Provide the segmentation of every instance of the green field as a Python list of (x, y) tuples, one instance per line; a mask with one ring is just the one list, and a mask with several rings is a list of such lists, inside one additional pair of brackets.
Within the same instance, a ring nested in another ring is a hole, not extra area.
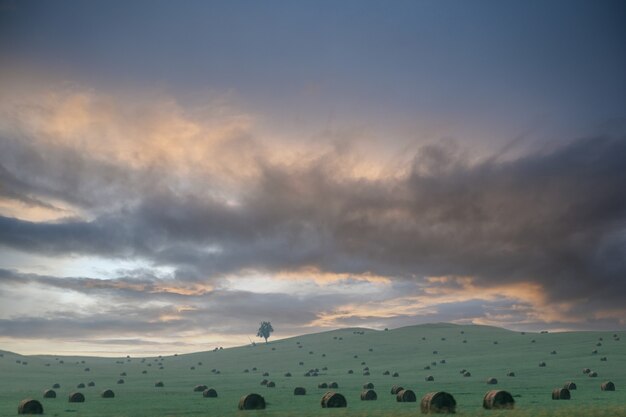
[[(0, 361), (0, 416), (17, 416), (17, 405), (22, 398), (32, 397), (42, 402), (46, 415), (79, 417), (122, 416), (134, 417), (255, 415), (262, 416), (410, 416), (419, 414), (419, 400), (426, 392), (443, 391), (451, 393), (457, 401), (457, 414), (467, 416), (626, 416), (626, 332), (520, 333), (487, 326), (461, 326), (449, 324), (430, 324), (383, 331), (351, 328), (280, 340), (264, 344), (175, 356), (163, 356), (161, 371), (158, 358), (116, 358), (41, 356), (23, 356), (4, 351)], [(515, 411), (482, 410), (482, 399), (488, 389), (508, 390), (516, 399)], [(340, 384), (337, 390), (347, 398), (348, 407), (344, 409), (321, 409), (320, 398), (328, 389), (317, 389), (318, 382), (334, 382)], [(239, 396), (253, 391), (265, 397), (267, 409), (263, 411), (237, 411)], [(397, 403), (389, 390), (394, 383), (413, 390), (419, 399), (416, 403)], [(552, 389), (563, 385), (566, 381), (574, 381), (578, 387), (568, 402), (551, 400)], [(79, 384), (94, 381), (96, 386), (79, 389), (86, 397), (85, 403), (68, 403), (67, 396)], [(359, 397), (363, 383), (372, 382), (378, 395), (378, 401), (361, 401)], [(218, 398), (206, 398), (192, 389), (198, 383), (217, 389)], [(60, 384), (56, 399), (44, 399), (42, 393), (56, 383)], [(600, 383), (609, 380), (615, 383), (616, 392), (601, 392)], [(116, 396), (112, 399), (101, 399), (100, 391), (111, 388)], [(295, 386), (306, 387), (307, 396), (293, 396)], [(599, 374), (595, 379), (582, 374), (582, 368), (590, 368)], [(263, 378), (276, 382), (275, 389), (259, 385)], [(313, 368), (320, 369), (319, 376), (304, 377), (305, 372)], [(498, 385), (486, 385), (487, 377), (497, 377)], [(472, 377), (463, 377), (459, 371), (464, 368), (471, 372)], [(385, 370), (399, 373), (399, 377), (383, 376)], [(371, 376), (363, 376), (364, 366), (370, 367)], [(164, 388), (154, 387), (155, 381), (164, 381)], [(515, 371), (516, 377), (506, 377), (508, 371)], [(429, 374), (435, 378), (433, 382), (424, 381)], [(538, 367), (540, 361), (546, 361), (546, 367)], [(125, 379), (125, 384), (116, 384), (119, 378)], [(262, 372), (269, 372), (269, 377), (263, 377)], [(289, 371), (293, 377), (283, 376)]]

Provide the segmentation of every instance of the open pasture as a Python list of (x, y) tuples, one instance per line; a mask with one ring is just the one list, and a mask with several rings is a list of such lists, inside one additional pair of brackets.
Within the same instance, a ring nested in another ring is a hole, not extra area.
[[(411, 416), (420, 414), (420, 399), (429, 392), (442, 391), (452, 394), (456, 402), (456, 415), (468, 416), (626, 416), (626, 352), (624, 332), (521, 333), (487, 326), (440, 324), (428, 324), (383, 331), (358, 328), (344, 329), (228, 349), (173, 356), (116, 358), (51, 356), (25, 356), (0, 351), (0, 416), (16, 416), (19, 400), (32, 397), (42, 403), (45, 415), (87, 417), (241, 416), (246, 415), (271, 416)], [(483, 410), (483, 398), (486, 392), (494, 389), (510, 391), (515, 401), (514, 410)], [(266, 410), (240, 411), (237, 406), (241, 396), (255, 392), (265, 398)], [(323, 409), (319, 401), (328, 390), (341, 393), (347, 401), (347, 408)], [(390, 390), (396, 384), (416, 394), (417, 402), (398, 402)], [(570, 400), (552, 400), (553, 390), (574, 382)], [(360, 400), (365, 388), (375, 390), (376, 400)], [(81, 392), (85, 398), (84, 402), (68, 402), (71, 392)], [(215, 390), (218, 396), (203, 394), (203, 390), (194, 390), (199, 384)], [(613, 382), (616, 391), (603, 391), (600, 386), (607, 381)], [(107, 389), (114, 391), (114, 398), (103, 398), (100, 394)], [(55, 390), (56, 398), (44, 398), (44, 390)], [(296, 387), (305, 388), (305, 395), (293, 395)], [(328, 387), (335, 382), (338, 388), (320, 388), (325, 382)]]

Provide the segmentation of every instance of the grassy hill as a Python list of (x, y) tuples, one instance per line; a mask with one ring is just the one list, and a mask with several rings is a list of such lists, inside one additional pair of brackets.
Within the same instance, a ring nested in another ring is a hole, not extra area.
[[(17, 405), (22, 398), (32, 397), (42, 402), (46, 415), (84, 417), (238, 416), (251, 415), (266, 416), (413, 416), (419, 413), (419, 400), (426, 392), (443, 391), (451, 393), (457, 401), (457, 414), (465, 416), (626, 416), (626, 332), (521, 333), (487, 326), (440, 324), (429, 324), (382, 331), (352, 328), (296, 337), (252, 346), (158, 358), (113, 358), (45, 356), (25, 356), (0, 351), (0, 416), (17, 415)], [(511, 411), (482, 410), (482, 398), (489, 389), (505, 389), (515, 396), (516, 408)], [(337, 382), (348, 403), (346, 409), (321, 409), (320, 398), (328, 390), (316, 388), (320, 382)], [(268, 405), (265, 411), (237, 411), (237, 404), (241, 395), (254, 392), (264, 396)], [(578, 386), (570, 401), (552, 401), (551, 390), (568, 381), (574, 381)], [(417, 393), (418, 403), (397, 403), (389, 390), (396, 383)], [(93, 380), (96, 386), (77, 389), (87, 397), (84, 403), (68, 403), (67, 396), (80, 382), (86, 385)], [(378, 395), (378, 401), (359, 401), (362, 384), (372, 382)], [(192, 389), (198, 383), (217, 389), (218, 398), (204, 398)], [(43, 399), (43, 390), (60, 383), (56, 399)], [(608, 379), (616, 384), (616, 392), (601, 392), (600, 384)], [(112, 399), (101, 399), (100, 391), (111, 388), (116, 396)], [(293, 389), (298, 386), (306, 387), (307, 396), (293, 396)], [(598, 372), (598, 378), (588, 377), (581, 372), (584, 367)], [(276, 382), (275, 389), (259, 385), (263, 378)], [(318, 376), (304, 376), (307, 370), (319, 368)], [(498, 385), (486, 385), (488, 377), (497, 377)], [(461, 376), (460, 369), (471, 371), (471, 377)], [(164, 388), (155, 388), (155, 381), (163, 381)], [(365, 366), (370, 368), (370, 376), (362, 375)], [(429, 374), (435, 378), (431, 383), (424, 380)], [(382, 375), (387, 370), (400, 376)], [(515, 372), (515, 377), (506, 376), (509, 371)], [(124, 384), (116, 384), (121, 377)]]

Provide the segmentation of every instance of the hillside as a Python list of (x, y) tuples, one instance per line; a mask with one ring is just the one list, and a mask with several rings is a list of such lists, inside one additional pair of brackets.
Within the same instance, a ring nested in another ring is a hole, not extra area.
[[(113, 358), (45, 356), (23, 356), (3, 351), (0, 360), (0, 416), (17, 415), (16, 408), (21, 398), (32, 397), (42, 402), (46, 415), (86, 417), (115, 416), (161, 416), (290, 415), (322, 415), (328, 413), (347, 416), (414, 415), (419, 413), (419, 400), (423, 394), (433, 391), (447, 391), (456, 398), (458, 415), (588, 415), (607, 416), (626, 415), (626, 332), (521, 333), (487, 326), (440, 324), (429, 324), (382, 331), (350, 328), (285, 339), (265, 344), (159, 358)], [(491, 412), (482, 409), (482, 399), (486, 391), (497, 388), (512, 392), (516, 401), (516, 410)], [(319, 403), (322, 394), (329, 390), (316, 388), (319, 382), (334, 382), (340, 386), (337, 390), (347, 398), (348, 407), (344, 409), (322, 410)], [(252, 392), (262, 394), (269, 405), (265, 411), (241, 412), (236, 409), (240, 395)], [(551, 401), (551, 390), (567, 381), (574, 381), (578, 386), (570, 401)], [(395, 384), (414, 390), (418, 398), (418, 403), (397, 403), (389, 390)], [(67, 396), (79, 383), (95, 382), (95, 386), (80, 389), (87, 399), (83, 404), (68, 403)], [(363, 383), (372, 382), (378, 395), (378, 401), (359, 401)], [(218, 398), (204, 398), (192, 389), (198, 383), (217, 389)], [(42, 391), (60, 383), (57, 399), (42, 399)], [(609, 379), (618, 387), (615, 392), (600, 391), (600, 384)], [(99, 398), (104, 388), (115, 390), (114, 399)], [(294, 397), (293, 390), (297, 386), (306, 387), (307, 395)], [(583, 367), (598, 372), (598, 377), (592, 378), (582, 374)], [(263, 378), (276, 382), (275, 389), (259, 385)], [(318, 376), (304, 376), (307, 370), (319, 368)], [(498, 378), (497, 386), (485, 384), (488, 377)], [(471, 377), (461, 376), (460, 369), (471, 371)], [(164, 388), (155, 388), (155, 381), (163, 381)], [(384, 371), (397, 372), (400, 376), (383, 375)], [(363, 376), (364, 367), (369, 367), (371, 375)], [(429, 374), (435, 381), (424, 381)], [(515, 377), (506, 376), (513, 370)], [(124, 384), (116, 384), (121, 377)]]

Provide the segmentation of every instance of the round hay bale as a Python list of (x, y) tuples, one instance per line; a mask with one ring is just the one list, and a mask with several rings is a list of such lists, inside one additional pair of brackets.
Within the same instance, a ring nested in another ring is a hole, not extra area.
[(355, 372), (352, 370), (348, 370), (348, 374), (352, 374)]
[(244, 372), (245, 373), (249, 373), (249, 369), (244, 369), (243, 373)]
[(59, 383), (54, 383), (56, 384), (53, 384), (52, 388), (55, 389), (59, 389), (61, 387)]
[(462, 369), (461, 371), (460, 369), (460, 374), (463, 374), (467, 372), (467, 370), (466, 369)]
[(607, 361), (607, 357), (601, 357), (600, 361)]
[(434, 377), (432, 375), (428, 375), (430, 376), (425, 377), (425, 381), (429, 382), (434, 381)]
[(266, 406), (264, 398), (258, 394), (254, 393), (250, 393), (252, 394), (245, 395), (240, 398), (238, 405), (238, 410), (252, 410), (265, 409)]
[(306, 395), (306, 389), (303, 387), (296, 387), (294, 390), (294, 395)]
[(347, 407), (347, 402), (345, 398), (342, 394), (330, 391), (324, 394), (321, 399), (321, 408), (342, 408)]
[(328, 384), (324, 382), (318, 384), (318, 388), (322, 389), (326, 389), (328, 388)]
[(123, 384), (125, 383), (124, 379), (119, 379), (117, 382), (117, 384)]
[(398, 372), (394, 372), (392, 375), (392, 377), (399, 377), (399, 373)]
[(260, 385), (267, 385), (268, 381), (267, 379), (263, 379), (260, 383)]
[(497, 379), (495, 377), (491, 377), (486, 380), (486, 383), (490, 385), (494, 385), (498, 383)]
[(328, 388), (336, 389), (339, 388), (338, 383), (336, 382), (331, 382), (330, 384), (329, 382)]
[(77, 386), (78, 390), (79, 389), (85, 388), (85, 384), (83, 383), (79, 383)]
[(443, 360), (440, 360), (441, 365), (442, 364), (446, 364), (446, 360), (445, 359), (441, 359)]
[(511, 371), (507, 373), (507, 376), (510, 377), (515, 377), (515, 375), (516, 377), (515, 372)]
[(95, 387), (95, 382), (91, 381), (86, 385), (89, 387)]
[(614, 383), (610, 381), (606, 381), (601, 384), (601, 390), (604, 391), (615, 391), (615, 385)]
[(360, 397), (362, 401), (372, 401), (377, 400), (377, 396), (376, 392), (372, 389), (367, 389), (362, 391)]
[(583, 368), (583, 374), (589, 374), (591, 372), (590, 368)]
[(271, 381), (269, 381), (266, 386), (269, 388), (273, 388), (277, 386), (276, 385), (275, 382)]
[(555, 400), (567, 400), (571, 399), (570, 391), (566, 388), (554, 388), (552, 392), (552, 399)]
[(471, 373), (468, 371), (467, 371), (463, 373), (463, 377), (471, 377)]
[(434, 413), (455, 413), (456, 409), (456, 402), (453, 396), (446, 392), (431, 392), (423, 396), (421, 400), (421, 411), (423, 414)]
[(44, 391), (43, 396), (45, 398), (56, 398), (56, 393), (55, 391), (51, 389), (48, 389)]
[(286, 377), (290, 377), (293, 375), (289, 372), (288, 372), (283, 375)]
[(25, 399), (19, 402), (18, 409), (18, 414), (43, 414), (43, 408), (42, 404), (38, 401), (33, 399)]
[(430, 370), (431, 368), (431, 366), (429, 365), (426, 366), (425, 365), (423, 369), (426, 370)]
[(123, 377), (127, 376), (127, 373), (126, 372), (122, 372), (121, 374), (120, 372), (120, 376), (124, 376)]
[(598, 373), (594, 371), (592, 371), (587, 375), (590, 377), (597, 377), (598, 375)]
[(573, 382), (569, 381), (565, 383), (563, 388), (567, 389), (571, 391), (572, 390), (576, 390), (577, 388), (576, 384)]
[(384, 377), (385, 376), (390, 375), (390, 371), (387, 370), (383, 372)]
[(546, 367), (546, 363), (542, 361), (543, 362), (540, 362), (538, 366), (541, 367)]
[[(363, 371), (369, 371), (370, 370), (369, 367), (365, 367), (364, 366)], [(365, 363), (362, 363), (363, 366)]]
[(147, 370), (143, 370), (142, 373), (143, 374), (147, 374)]
[(208, 388), (206, 385), (200, 384), (198, 385), (196, 385), (193, 389), (194, 392), (202, 392)]
[(402, 386), (398, 385), (392, 385), (390, 393), (393, 395), (397, 395), (399, 391), (403, 390), (404, 388)]
[(396, 395), (396, 401), (399, 402), (416, 402), (416, 397), (415, 393), (411, 390), (407, 389), (403, 389), (399, 391), (398, 391)]
[(515, 402), (512, 396), (509, 392), (501, 390), (491, 390), (486, 393), (483, 400), (483, 409), (510, 409), (514, 408), (514, 404)]
[(103, 398), (114, 398), (115, 396), (114, 392), (110, 389), (105, 389), (107, 390), (102, 391), (101, 396)]
[(363, 376), (370, 376), (370, 372), (368, 371), (364, 371), (363, 374)]
[(68, 398), (69, 402), (74, 403), (81, 403), (85, 401), (85, 398), (83, 394), (79, 392), (74, 392), (70, 393)]
[(363, 384), (363, 389), (374, 389), (374, 384), (370, 382), (369, 382), (365, 384)]
[(270, 375), (269, 374), (268, 372), (267, 372), (265, 372), (261, 375), (265, 377)]
[(159, 381), (155, 382), (154, 386), (157, 387), (161, 388), (164, 387), (164, 383), (162, 381)]
[(211, 388), (203, 391), (202, 395), (206, 398), (216, 398), (218, 395), (216, 390), (212, 388)]

